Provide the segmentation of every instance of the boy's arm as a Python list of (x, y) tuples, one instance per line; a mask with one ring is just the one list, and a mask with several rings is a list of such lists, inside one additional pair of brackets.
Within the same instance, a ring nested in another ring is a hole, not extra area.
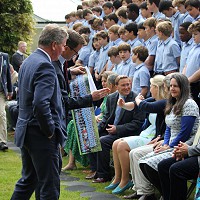
[(200, 80), (200, 69), (196, 71), (193, 75), (188, 78), (189, 82), (192, 83)]
[(101, 76), (105, 70), (106, 70), (108, 61), (107, 61), (103, 68), (99, 74), (99, 76)]
[(148, 92), (148, 87), (144, 86), (140, 87), (142, 88), (140, 93), (143, 97), (147, 97), (146, 96)]

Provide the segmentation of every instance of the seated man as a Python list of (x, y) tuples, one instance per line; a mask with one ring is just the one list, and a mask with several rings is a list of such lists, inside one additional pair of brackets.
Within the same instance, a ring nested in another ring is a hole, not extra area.
[(124, 137), (135, 135), (139, 135), (142, 126), (145, 118), (145, 113), (141, 112), (137, 108), (131, 111), (128, 111), (120, 108), (117, 104), (118, 98), (124, 98), (125, 102), (135, 101), (136, 94), (131, 91), (131, 84), (130, 80), (127, 76), (121, 75), (116, 78), (115, 82), (118, 91), (108, 96), (106, 104), (107, 110), (102, 120), (99, 124), (99, 128), (100, 140), (102, 148), (102, 151), (98, 152), (90, 158), (94, 160), (97, 159), (97, 168), (96, 179), (92, 183), (100, 183), (108, 181), (111, 179), (109, 161), (110, 163), (110, 150), (112, 149), (112, 145), (115, 140)]

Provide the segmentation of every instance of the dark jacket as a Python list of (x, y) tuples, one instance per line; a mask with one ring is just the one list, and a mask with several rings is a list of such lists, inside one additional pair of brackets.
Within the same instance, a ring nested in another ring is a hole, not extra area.
[(5, 97), (8, 93), (12, 93), (12, 84), (11, 79), (10, 68), (8, 55), (9, 54), (0, 52), (0, 67), (1, 83), (0, 83), (2, 87), (3, 91), (5, 95)]
[(19, 73), (19, 115), (16, 126), (15, 135), (15, 142), (18, 147), (22, 147), (24, 143), (25, 135), (30, 133), (28, 127), (39, 127), (40, 132), (37, 134), (42, 134), (49, 137), (56, 134), (57, 142), (63, 145), (66, 138), (66, 129), (64, 101), (62, 97), (58, 80), (55, 69), (47, 55), (39, 49), (37, 49), (25, 60), (20, 68)]
[[(141, 128), (144, 122), (145, 117), (145, 113), (136, 108), (131, 111), (129, 111), (122, 109), (121, 110), (118, 124), (116, 126), (117, 135), (121, 138), (121, 137), (125, 137), (135, 135), (139, 135), (141, 131)], [(106, 132), (106, 128), (107, 128), (109, 124), (113, 125), (115, 117), (115, 112), (119, 95), (118, 91), (114, 93), (109, 95), (107, 99), (106, 106), (107, 109), (105, 115), (104, 115), (102, 120), (99, 125), (99, 133)], [(125, 98), (125, 102), (127, 102), (134, 101), (136, 94), (131, 91), (129, 95)]]

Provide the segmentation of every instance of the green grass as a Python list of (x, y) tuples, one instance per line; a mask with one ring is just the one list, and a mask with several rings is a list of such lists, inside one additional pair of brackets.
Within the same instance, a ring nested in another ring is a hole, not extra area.
[[(15, 152), (11, 151), (13, 150), (9, 150), (6, 152), (0, 152), (0, 200), (9, 200), (13, 192), (16, 181), (20, 178), (21, 174), (21, 159), (20, 155)], [(77, 165), (78, 169), (77, 170), (69, 171), (71, 176), (80, 178), (80, 182), (81, 181), (89, 182), (92, 187), (95, 187), (97, 192), (102, 192), (110, 194), (111, 192), (112, 191), (107, 191), (103, 188), (109, 184), (109, 183), (96, 184), (92, 184), (90, 180), (85, 180), (86, 173), (85, 175), (82, 171), (86, 168), (84, 168), (78, 164)], [(62, 186), (62, 181), (61, 183), (61, 189), (60, 200), (64, 200), (68, 199), (73, 200), (89, 200), (89, 197), (80, 197), (80, 192), (72, 192), (64, 190), (67, 186), (63, 185)], [(118, 196), (122, 198), (125, 195), (131, 194), (134, 190), (128, 190), (123, 194)], [(69, 158), (65, 157), (63, 159), (63, 165), (67, 165), (66, 164)], [(9, 134), (9, 141), (13, 141), (13, 135)], [(188, 200), (192, 200), (194, 195), (191, 195), (190, 199)], [(33, 194), (31, 200), (35, 199)]]

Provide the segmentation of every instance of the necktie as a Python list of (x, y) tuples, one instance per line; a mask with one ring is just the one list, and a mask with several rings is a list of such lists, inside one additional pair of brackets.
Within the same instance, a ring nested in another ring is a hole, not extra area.
[(121, 107), (120, 107), (117, 105), (115, 113), (115, 118), (114, 123), (115, 127), (118, 123), (119, 121), (120, 111), (121, 113)]
[[(119, 122), (120, 115), (121, 111), (122, 108), (117, 105), (116, 107), (115, 114), (114, 125), (116, 126)], [(126, 98), (122, 97), (120, 97), (124, 99)]]
[(199, 141), (200, 135), (200, 124), (197, 131), (197, 133), (195, 135), (194, 142), (193, 140), (193, 145), (197, 145)]

